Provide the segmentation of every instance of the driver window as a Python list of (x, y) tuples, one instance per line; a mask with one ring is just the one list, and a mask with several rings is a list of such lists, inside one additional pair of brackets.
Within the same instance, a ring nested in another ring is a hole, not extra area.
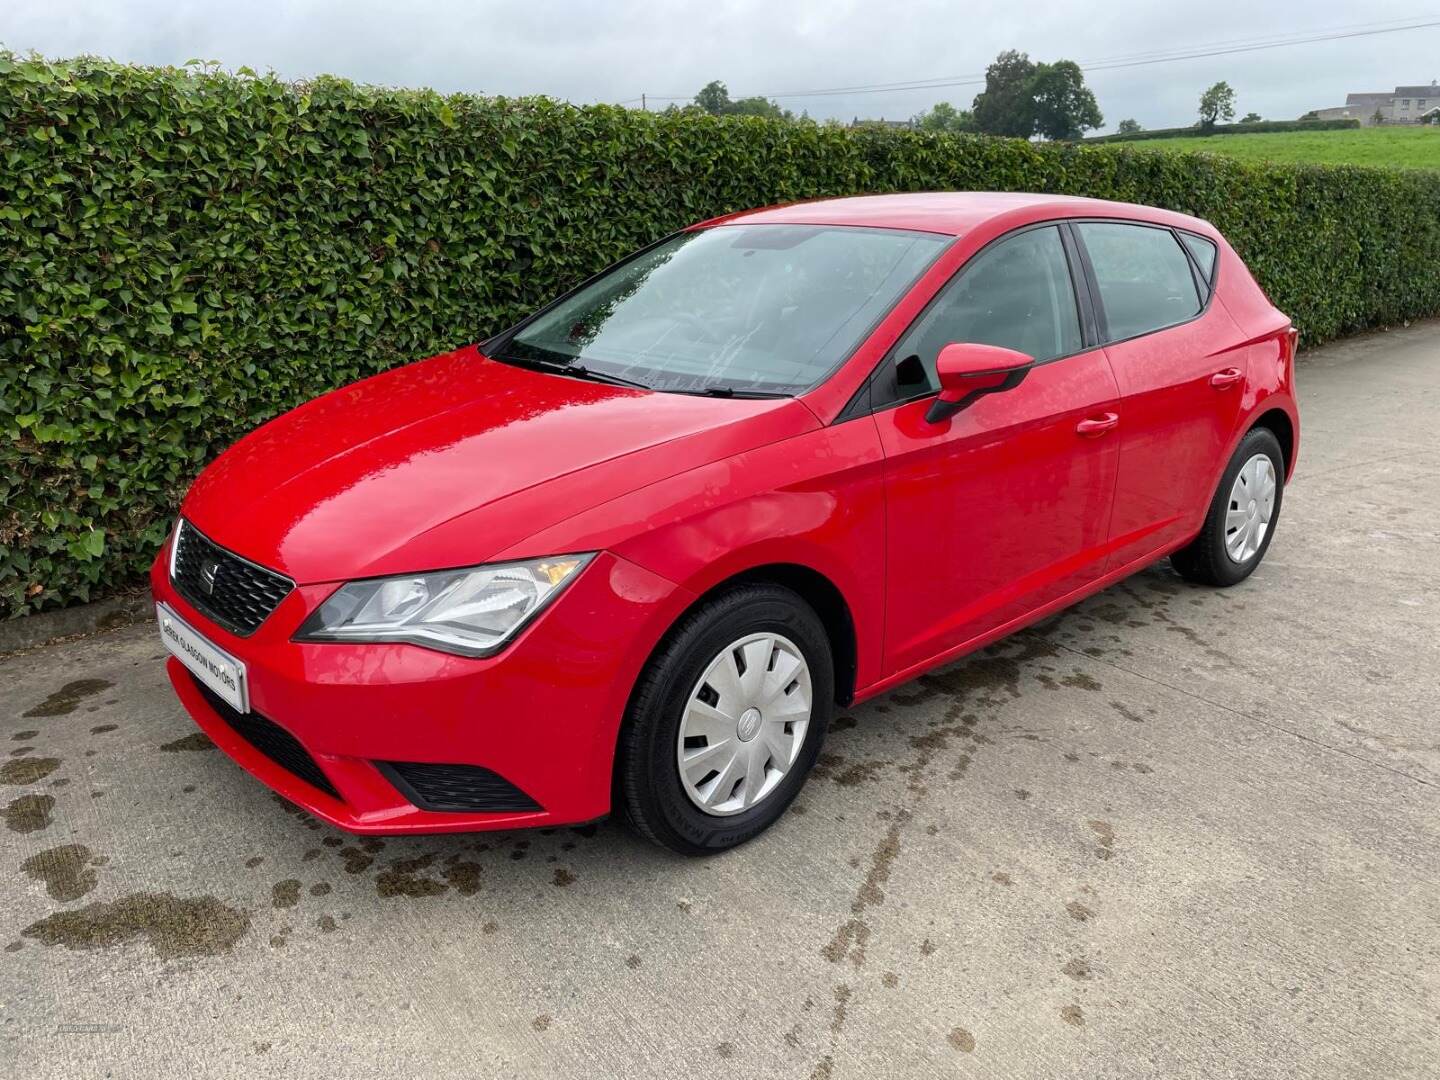
[(971, 260), (897, 343), (894, 350), (895, 398), (906, 399), (937, 391), (936, 360), (941, 347), (956, 342), (977, 343), (1011, 348), (1043, 361), (1077, 352), (1083, 347), (1080, 322), (1068, 264), (1057, 226), (1030, 229), (996, 243)]

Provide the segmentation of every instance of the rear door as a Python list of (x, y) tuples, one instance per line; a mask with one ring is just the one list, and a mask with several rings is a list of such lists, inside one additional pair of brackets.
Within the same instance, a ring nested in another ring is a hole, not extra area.
[(1238, 420), (1246, 382), (1246, 353), (1231, 349), (1239, 335), (1222, 306), (1209, 304), (1215, 263), (1214, 245), (1203, 238), (1163, 227), (1125, 221), (1079, 221), (1073, 225), (1092, 283), (1098, 323), (1119, 389), (1123, 419), (1118, 431), (1119, 465), (1111, 530), (1113, 570), (1194, 535), (1202, 523), (1226, 446)]
[[(1103, 563), (1118, 454), (1111, 427), (1117, 420), (1117, 388), (1106, 359), (1089, 328), (1088, 297), (1076, 297), (1071, 268), (1078, 261), (1061, 228), (1053, 224), (1020, 230), (996, 241), (970, 259), (898, 341), (875, 374), (869, 392), (886, 459), (886, 672), (899, 673), (1021, 618), (1098, 576)], [(958, 341), (1015, 348), (1039, 360), (1016, 388), (981, 397), (965, 410), (936, 424), (925, 417), (938, 388), (935, 364), (940, 348)]]

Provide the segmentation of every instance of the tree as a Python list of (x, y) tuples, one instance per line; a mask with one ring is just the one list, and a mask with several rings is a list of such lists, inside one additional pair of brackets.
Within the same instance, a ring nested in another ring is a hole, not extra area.
[(976, 130), (973, 114), (969, 111), (957, 109), (953, 104), (941, 101), (935, 104), (930, 110), (921, 113), (912, 118), (912, 124), (917, 130), (945, 133), (955, 133), (972, 132)]
[(1085, 130), (1097, 128), (1103, 124), (1103, 118), (1093, 92), (1084, 86), (1084, 76), (1078, 65), (1072, 61), (1063, 60), (1049, 64), (1043, 63), (1038, 65), (1030, 81), (1035, 133), (1049, 140), (1077, 140)]
[(752, 96), (733, 101), (728, 113), (732, 115), (742, 115), (759, 116), (780, 119), (791, 119), (793, 115), (789, 110), (784, 110), (775, 102), (759, 96)]
[(1137, 120), (1128, 118), (1120, 121), (1117, 128), (1117, 133), (1122, 134), (1133, 134), (1138, 133), (1144, 130), (1142, 126)]
[(734, 100), (730, 98), (726, 85), (721, 80), (714, 80), (701, 89), (695, 97), (694, 104), (711, 115), (741, 115), (758, 116), (782, 119), (793, 119), (793, 114), (788, 110), (784, 110), (774, 102), (759, 96), (755, 96)]
[(978, 130), (987, 134), (1029, 138), (1035, 131), (1035, 103), (1031, 83), (1037, 69), (1025, 53), (1008, 50), (999, 54), (995, 62), (987, 68), (985, 90), (976, 96), (972, 105), (974, 121)]
[(727, 87), (722, 81), (714, 80), (701, 89), (695, 97), (694, 103), (706, 112), (715, 115), (721, 115), (728, 109), (731, 103)]
[(1257, 113), (1252, 111), (1243, 116), (1240, 121), (1242, 123), (1248, 123), (1261, 122), (1263, 118)]
[(1099, 127), (1103, 119), (1093, 93), (1085, 87), (1083, 73), (1077, 64), (1067, 60), (1036, 64), (1024, 53), (1007, 49), (987, 68), (985, 89), (974, 99), (972, 115), (975, 129), (987, 134), (1029, 138), (1037, 134), (1049, 139), (1074, 139), (1087, 129)]
[(1235, 92), (1226, 81), (1220, 81), (1211, 86), (1201, 95), (1199, 107), (1200, 126), (1208, 128), (1212, 127), (1220, 120), (1231, 121), (1235, 114)]

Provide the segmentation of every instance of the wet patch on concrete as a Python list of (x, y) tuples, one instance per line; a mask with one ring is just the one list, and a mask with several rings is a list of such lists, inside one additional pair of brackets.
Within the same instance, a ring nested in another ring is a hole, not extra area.
[(195, 731), (190, 734), (167, 743), (163, 744), (158, 748), (162, 751), (169, 752), (202, 751), (215, 749), (215, 745), (203, 731)]
[(1077, 671), (1068, 676), (1062, 677), (1059, 681), (1063, 686), (1090, 691), (1099, 691), (1103, 689), (1102, 684), (1084, 672)]
[(301, 883), (298, 879), (291, 878), (272, 884), (272, 907), (279, 909), (293, 907), (299, 902)]
[(1062, 973), (1077, 981), (1084, 981), (1092, 978), (1092, 973), (1088, 961), (1082, 957), (1076, 957), (1067, 962), (1062, 968)]
[(973, 1035), (966, 1028), (956, 1026), (950, 1033), (947, 1040), (952, 1047), (958, 1051), (965, 1053), (972, 1053), (976, 1046), (976, 1041)]
[(1071, 901), (1066, 903), (1065, 908), (1070, 917), (1077, 921), (1083, 922), (1087, 921), (1095, 915), (1094, 911), (1079, 901)]
[(374, 856), (355, 846), (344, 846), (336, 853), (343, 859), (345, 872), (352, 874), (360, 874), (367, 870), (374, 862)]
[(0, 783), (11, 785), (26, 785), (36, 783), (52, 774), (63, 763), (57, 758), (24, 757), (5, 762), (0, 768)]
[(55, 804), (55, 800), (52, 796), (40, 794), (29, 794), (14, 799), (5, 807), (3, 814), (8, 830), (19, 833), (28, 833), (43, 830), (51, 824), (50, 814)]
[(69, 714), (86, 698), (111, 687), (113, 683), (103, 679), (82, 679), (67, 683), (53, 693), (43, 701), (22, 714), (26, 718), (54, 717)]
[(93, 726), (90, 730), (90, 734), (95, 735), (103, 734), (117, 730), (119, 725), (112, 723)]
[(93, 866), (102, 864), (84, 844), (70, 844), (42, 851), (22, 862), (21, 868), (31, 879), (44, 882), (49, 897), (64, 902), (74, 901), (90, 892), (99, 881)]
[(443, 874), (447, 881), (462, 896), (475, 895), (480, 889), (481, 865), (478, 863), (461, 859), (458, 855), (454, 855), (447, 859)]
[(216, 955), (228, 952), (250, 927), (250, 916), (210, 896), (183, 898), (161, 893), (136, 893), (108, 903), (95, 903), (79, 909), (58, 912), (27, 927), (21, 934), (48, 946), (60, 946), (77, 951), (111, 947), (143, 936), (161, 959)]
[(822, 779), (831, 779), (843, 788), (857, 788), (864, 783), (873, 783), (880, 779), (880, 771), (887, 768), (894, 762), (882, 762), (878, 760), (849, 763), (837, 753), (823, 753), (816, 762), (811, 774)]
[(560, 887), (567, 887), (578, 879), (576, 876), (568, 870), (562, 867), (557, 867), (554, 872), (553, 877), (553, 885)]
[(437, 896), (448, 891), (449, 885), (445, 882), (420, 874), (435, 862), (437, 855), (433, 853), (410, 859), (393, 860), (388, 867), (377, 875), (375, 884), (378, 895), (384, 897), (400, 897), (421, 898)]
[(1090, 829), (1096, 834), (1099, 844), (1096, 854), (1101, 860), (1109, 860), (1114, 854), (1115, 833), (1113, 827), (1109, 823), (1099, 820), (1092, 820), (1088, 822)]
[(22, 742), (35, 738), (39, 735), (39, 730), (25, 730), (16, 733), (11, 737), (11, 741)]
[(1060, 1018), (1067, 1024), (1074, 1027), (1085, 1027), (1085, 1019), (1081, 1007), (1076, 1004), (1071, 1004), (1060, 1008)]

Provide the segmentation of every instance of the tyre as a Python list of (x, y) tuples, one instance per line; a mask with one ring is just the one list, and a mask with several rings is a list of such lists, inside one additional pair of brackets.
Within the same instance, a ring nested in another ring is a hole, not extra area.
[(693, 855), (721, 852), (751, 839), (777, 821), (798, 792), (819, 753), (834, 704), (834, 662), (823, 623), (798, 594), (773, 584), (742, 585), (703, 603), (680, 620), (651, 659), (632, 693), (618, 748), (616, 799), (639, 834), (678, 853)]
[(1173, 568), (1188, 581), (1215, 586), (1231, 586), (1247, 578), (1261, 562), (1275, 533), (1282, 502), (1284, 479), (1284, 463), (1281, 448), (1274, 434), (1266, 428), (1255, 428), (1242, 439), (1223, 474), (1201, 530), (1193, 542), (1170, 555)]

